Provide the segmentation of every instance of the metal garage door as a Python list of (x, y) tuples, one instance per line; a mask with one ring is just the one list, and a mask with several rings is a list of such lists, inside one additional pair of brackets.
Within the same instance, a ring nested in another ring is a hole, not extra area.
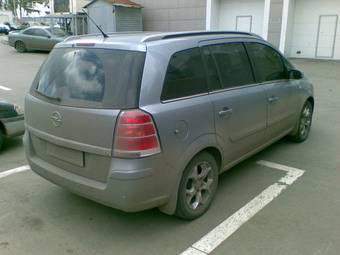
[(286, 33), (285, 52), (289, 57), (306, 58), (335, 59), (340, 59), (340, 26), (339, 22), (340, 10), (340, 0), (296, 0), (292, 2), (286, 10), (288, 12)]

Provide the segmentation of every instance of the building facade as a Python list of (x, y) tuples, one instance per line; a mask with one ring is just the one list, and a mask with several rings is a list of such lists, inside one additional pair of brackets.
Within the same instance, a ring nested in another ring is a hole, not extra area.
[(170, 31), (193, 30), (235, 30), (252, 32), (260, 35), (269, 41), (283, 52), (290, 57), (332, 59), (340, 59), (340, 0), (334, 0), (225, 0), (134, 0), (144, 6), (143, 14), (144, 20), (144, 29), (151, 31)]
[(148, 31), (172, 31), (195, 30), (204, 30), (206, 27), (206, 12), (207, 0), (135, 0), (133, 1), (140, 4), (144, 7), (143, 10), (143, 15), (144, 29)]

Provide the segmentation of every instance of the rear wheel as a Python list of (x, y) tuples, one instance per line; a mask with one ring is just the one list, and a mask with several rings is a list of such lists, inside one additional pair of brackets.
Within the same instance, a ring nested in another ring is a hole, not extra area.
[(24, 43), (25, 42), (19, 41), (18, 40), (15, 44), (15, 48), (18, 52), (22, 53), (26, 51), (26, 47)]
[(211, 154), (204, 152), (194, 157), (188, 165), (185, 170), (182, 177), (179, 189), (176, 213), (177, 216), (184, 219), (191, 220), (198, 218), (206, 212), (209, 208), (216, 192), (218, 183), (218, 169), (216, 161)]
[(295, 142), (302, 142), (306, 140), (308, 138), (310, 131), (312, 123), (313, 111), (313, 107), (311, 103), (312, 102), (307, 101), (304, 106), (301, 112), (298, 124), (298, 129), (296, 133), (290, 136), (290, 139)]

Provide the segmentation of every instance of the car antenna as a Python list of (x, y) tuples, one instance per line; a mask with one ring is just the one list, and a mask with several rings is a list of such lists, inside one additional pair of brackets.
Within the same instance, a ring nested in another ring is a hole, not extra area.
[(84, 8), (82, 9), (83, 11), (90, 20), (98, 29), (102, 34), (104, 38), (108, 38), (109, 37), (97, 24), (89, 15), (85, 10)]

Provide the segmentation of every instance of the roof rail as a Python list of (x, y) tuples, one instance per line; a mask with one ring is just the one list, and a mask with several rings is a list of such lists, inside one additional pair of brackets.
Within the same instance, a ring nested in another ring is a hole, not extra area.
[(181, 32), (169, 33), (159, 34), (147, 36), (141, 40), (143, 41), (141, 42), (150, 42), (159, 40), (170, 39), (185, 37), (194, 36), (214, 35), (243, 35), (255, 37), (260, 39), (264, 39), (262, 37), (256, 34), (248, 32), (234, 31), (196, 31), (192, 32)]
[[(78, 35), (73, 35), (69, 36), (64, 40), (65, 42), (74, 40), (79, 39), (86, 37), (102, 37), (102, 34), (100, 33), (94, 33), (90, 34)], [(118, 35), (116, 36), (123, 35), (134, 33), (138, 34), (139, 33), (143, 33), (143, 31), (128, 31), (124, 32), (110, 32), (106, 33), (107, 35), (111, 36)]]

